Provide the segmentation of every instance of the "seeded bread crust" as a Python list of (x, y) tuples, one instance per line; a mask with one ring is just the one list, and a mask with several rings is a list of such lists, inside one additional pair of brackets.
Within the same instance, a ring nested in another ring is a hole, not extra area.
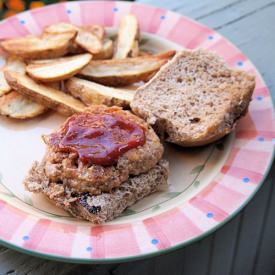
[(57, 206), (67, 211), (76, 218), (87, 220), (95, 224), (100, 224), (113, 219), (121, 214), (125, 209), (146, 196), (156, 191), (160, 185), (164, 185), (167, 184), (168, 172), (168, 162), (162, 159), (158, 164), (146, 173), (131, 177), (109, 193), (103, 193), (99, 195), (91, 195), (88, 193), (77, 193), (72, 191), (61, 183), (51, 182), (47, 176), (46, 176), (43, 164), (35, 163), (34, 164), (24, 182), (26, 189), (31, 192), (45, 194)]
[(184, 50), (176, 55), (172, 60), (162, 67), (160, 71), (146, 84), (138, 89), (135, 94), (134, 98), (130, 105), (134, 113), (146, 120), (157, 132), (161, 137), (170, 142), (184, 146), (197, 146), (207, 144), (219, 139), (229, 133), (233, 130), (237, 120), (247, 112), (248, 107), (255, 85), (255, 77), (243, 71), (229, 69), (226, 65), (223, 59), (212, 53), (202, 50), (190, 51), (192, 50)]

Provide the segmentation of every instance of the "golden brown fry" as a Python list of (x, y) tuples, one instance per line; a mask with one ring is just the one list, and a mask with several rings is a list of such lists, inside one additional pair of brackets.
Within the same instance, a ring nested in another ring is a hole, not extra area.
[(97, 36), (90, 32), (85, 30), (80, 29), (77, 34), (75, 41), (75, 43), (84, 49), (93, 54), (98, 54), (102, 49), (102, 42)]
[(82, 71), (80, 71), (79, 75), (87, 79), (109, 86), (124, 86), (129, 85), (135, 82), (142, 81), (146, 81), (152, 77), (154, 73), (155, 73), (159, 70), (161, 66), (167, 62), (172, 54), (172, 52), (168, 52), (162, 54), (158, 56), (153, 56), (130, 58), (115, 60), (116, 59), (91, 61)]
[(79, 28), (76, 26), (72, 24), (63, 22), (64, 23), (60, 23), (52, 24), (48, 26), (44, 29), (44, 33), (57, 34), (68, 32), (77, 32)]
[(3, 68), (1, 68), (0, 73), (0, 97), (4, 95), (9, 92), (10, 92), (11, 89), (6, 80), (4, 76), (4, 72)]
[(38, 103), (55, 110), (60, 113), (64, 115), (69, 116), (74, 113), (83, 111), (85, 109), (85, 105), (78, 100), (63, 92), (47, 86), (37, 83), (29, 77), (27, 75), (23, 75), (15, 72), (5, 71), (5, 77), (7, 81), (11, 88), (24, 95), (28, 97)]
[(69, 57), (65, 57), (56, 59), (48, 60), (44, 63), (31, 63), (25, 68), (28, 74), (35, 79), (45, 82), (49, 82), (62, 80), (67, 79), (74, 75), (78, 72), (91, 61), (92, 57), (90, 54), (80, 54), (82, 55), (77, 55)]
[(139, 29), (138, 22), (137, 18), (133, 15), (130, 14), (123, 17), (120, 23), (118, 32), (118, 36), (116, 44), (116, 50), (113, 58), (116, 59), (122, 59), (128, 57), (133, 49), (136, 48), (134, 51), (135, 53), (138, 52), (137, 47), (138, 49), (138, 44), (137, 42), (139, 38)]
[(54, 58), (59, 57), (65, 55), (68, 51), (71, 43), (75, 36), (75, 32), (64, 32), (66, 33), (54, 34), (47, 34), (47, 33), (40, 37), (28, 36), (27, 37), (15, 38), (3, 41), (0, 44), (4, 51), (11, 55), (22, 57), (24, 59), (37, 59)]
[(3, 95), (0, 99), (0, 114), (3, 115), (14, 118), (19, 119), (26, 119), (35, 117), (45, 112), (47, 109), (46, 107), (30, 100), (16, 91), (11, 91), (10, 93)]
[(139, 56), (139, 41), (137, 40), (135, 40), (132, 48), (129, 54), (129, 57), (135, 57)]
[(113, 54), (113, 41), (110, 39), (105, 39), (107, 40), (103, 41), (103, 46), (101, 51), (97, 54), (93, 54), (93, 60), (108, 59), (112, 58)]
[(94, 24), (93, 25), (87, 26), (82, 27), (82, 29), (83, 29), (94, 34), (94, 35), (98, 37), (98, 39), (102, 41), (104, 39), (105, 33), (104, 27), (100, 25)]
[(129, 106), (130, 101), (133, 99), (135, 91), (123, 89), (113, 88), (101, 85), (97, 83), (74, 77), (70, 79), (65, 83), (66, 90), (74, 96), (78, 98), (83, 102), (88, 105), (95, 104), (104, 104), (108, 106), (114, 106), (112, 105), (120, 106), (125, 108)]

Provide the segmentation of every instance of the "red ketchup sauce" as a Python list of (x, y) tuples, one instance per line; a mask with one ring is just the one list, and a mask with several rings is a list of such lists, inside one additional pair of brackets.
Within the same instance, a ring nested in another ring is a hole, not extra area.
[(145, 142), (145, 129), (141, 126), (117, 114), (113, 113), (94, 114), (90, 113), (81, 113), (70, 117), (59, 132), (49, 135), (46, 139), (47, 144), (55, 147), (56, 150), (64, 152), (76, 152), (83, 163), (94, 164), (105, 166), (112, 165), (116, 163), (119, 156), (131, 149), (135, 148), (144, 144)]

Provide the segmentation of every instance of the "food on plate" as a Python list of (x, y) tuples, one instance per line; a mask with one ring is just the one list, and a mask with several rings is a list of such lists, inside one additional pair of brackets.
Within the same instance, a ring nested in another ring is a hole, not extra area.
[(79, 72), (79, 75), (84, 78), (109, 86), (124, 86), (129, 85), (135, 82), (146, 81), (164, 65), (175, 53), (174, 51), (169, 51), (169, 52), (154, 56), (139, 57), (133, 58), (128, 58), (116, 60), (116, 59), (101, 60), (91, 61), (84, 69)]
[(152, 125), (157, 132), (168, 141), (174, 143), (184, 146), (195, 146), (207, 144), (216, 140), (231, 132), (239, 118), (247, 112), (248, 107), (255, 85), (255, 78), (246, 72), (237, 70), (229, 69), (221, 58), (214, 54), (206, 51), (200, 50), (195, 51), (185, 50), (176, 55), (167, 65), (163, 66), (157, 74), (147, 83), (136, 91), (134, 98), (130, 105), (133, 111)]
[(79, 28), (76, 26), (72, 24), (64, 22), (60, 22), (62, 23), (58, 23), (52, 24), (48, 26), (44, 29), (44, 33), (57, 34), (68, 32), (77, 32)]
[(41, 37), (29, 36), (17, 38), (8, 39), (1, 42), (0, 41), (0, 45), (5, 52), (11, 55), (19, 56), (24, 59), (37, 59), (54, 58), (58, 57), (63, 56), (69, 51), (70, 45), (75, 36), (75, 32), (65, 32), (63, 33), (59, 33), (55, 34), (45, 33)]
[(129, 57), (137, 56), (139, 51), (139, 47), (138, 43), (139, 39), (139, 27), (137, 18), (133, 15), (130, 14), (125, 16), (121, 19), (118, 31), (118, 35), (116, 43), (116, 47), (113, 59), (123, 59)]
[(92, 25), (84, 26), (81, 28), (92, 33), (96, 36), (97, 36), (100, 41), (102, 41), (104, 39), (105, 33), (104, 27), (100, 25), (94, 24)]
[(75, 43), (79, 46), (87, 51), (92, 54), (97, 54), (102, 50), (103, 46), (102, 42), (98, 37), (98, 36), (89, 31), (83, 29), (79, 29), (77, 35), (75, 39)]
[(168, 172), (168, 163), (161, 159), (163, 154), (163, 147), (154, 131), (142, 120), (129, 112), (116, 107), (108, 107), (101, 105), (95, 105), (83, 112), (72, 116), (56, 131), (49, 135), (42, 137), (47, 146), (47, 152), (41, 163), (35, 163), (25, 181), (25, 186), (29, 191), (44, 193), (58, 206), (63, 208), (76, 217), (86, 219), (94, 223), (101, 223), (120, 215), (124, 209), (149, 194), (155, 191), (160, 184), (166, 184)]
[(96, 104), (103, 104), (109, 106), (120, 106), (125, 108), (129, 107), (130, 102), (134, 96), (134, 92), (133, 90), (114, 88), (106, 86), (90, 81), (74, 77), (65, 82), (65, 86), (67, 91), (75, 97), (78, 98), (87, 105)]
[(0, 97), (0, 114), (3, 115), (14, 118), (19, 119), (26, 119), (35, 117), (45, 112), (47, 109), (46, 107), (30, 100), (16, 91), (12, 91)]
[(102, 48), (100, 52), (96, 54), (93, 54), (93, 60), (104, 59), (108, 59), (112, 58), (113, 54), (113, 41), (110, 39), (105, 39), (103, 42)]
[(67, 79), (71, 77), (77, 73), (83, 68), (90, 62), (92, 58), (92, 54), (81, 54), (76, 56), (65, 57), (49, 60), (48, 62), (42, 63), (30, 63), (26, 68), (26, 72), (33, 78), (45, 82), (49, 82), (62, 80)]
[(53, 109), (62, 114), (67, 116), (71, 115), (76, 112), (80, 112), (84, 110), (85, 106), (83, 103), (69, 95), (61, 91), (45, 85), (37, 83), (29, 77), (27, 75), (23, 75), (16, 72), (6, 71), (5, 73), (5, 77), (8, 83), (12, 89), (26, 96), (34, 101), (47, 107)]
[(4, 74), (4, 70), (5, 69), (1, 68), (0, 73), (0, 97), (7, 93), (11, 91), (11, 89), (6, 80)]

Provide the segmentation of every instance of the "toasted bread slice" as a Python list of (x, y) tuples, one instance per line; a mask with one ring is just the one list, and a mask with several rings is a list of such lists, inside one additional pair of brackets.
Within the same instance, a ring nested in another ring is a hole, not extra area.
[(129, 85), (135, 82), (142, 81), (146, 81), (156, 73), (160, 68), (163, 65), (168, 61), (168, 56), (170, 55), (166, 54), (162, 56), (149, 56), (143, 57), (129, 58), (117, 60), (116, 59), (91, 61), (83, 70), (79, 72), (79, 75), (90, 80), (109, 86), (124, 86)]
[(112, 193), (103, 193), (99, 195), (91, 195), (88, 193), (75, 193), (74, 197), (71, 192), (61, 184), (49, 180), (45, 173), (44, 166), (36, 162), (33, 166), (24, 182), (26, 189), (35, 193), (42, 193), (49, 197), (58, 207), (62, 208), (78, 219), (84, 219), (96, 224), (100, 224), (112, 220), (119, 215), (128, 207), (132, 205), (146, 196), (158, 190), (160, 186), (167, 185), (168, 172), (169, 170), (167, 161), (161, 160), (160, 162), (147, 172), (131, 177), (126, 181), (122, 183), (119, 187), (113, 189)]
[(22, 57), (24, 59), (35, 59), (54, 58), (62, 56), (66, 54), (69, 50), (70, 45), (75, 36), (76, 32), (64, 32), (66, 33), (52, 34), (47, 34), (47, 33), (40, 37), (30, 36), (23, 37), (19, 38), (14, 38), (7, 40), (1, 42), (0, 44), (4, 51), (11, 55)]
[(69, 57), (65, 57), (52, 60), (46, 63), (38, 64), (29, 64), (26, 69), (27, 73), (33, 78), (45, 82), (49, 82), (63, 80), (69, 78), (77, 73), (85, 66), (91, 61), (92, 57), (90, 54), (80, 54), (82, 55), (77, 55)]
[(125, 108), (129, 107), (129, 103), (133, 98), (135, 92), (131, 90), (121, 89), (108, 87), (97, 83), (73, 77), (66, 82), (65, 86), (68, 92), (72, 94), (74, 97), (78, 98), (87, 105), (96, 104), (103, 104), (109, 106), (114, 106), (112, 105), (120, 106)]
[(131, 104), (132, 110), (154, 127), (157, 132), (168, 141), (174, 143), (184, 146), (193, 146), (204, 145), (214, 141), (224, 136), (232, 131), (237, 120), (246, 113), (255, 85), (255, 77), (243, 71), (234, 70), (228, 68), (223, 60), (214, 54), (203, 50), (193, 51), (186, 50), (179, 53), (166, 65), (146, 84), (138, 89)]
[(36, 82), (26, 75), (23, 75), (15, 72), (5, 71), (5, 77), (7, 81), (11, 88), (15, 90), (28, 97), (36, 102), (45, 106), (53, 109), (64, 115), (68, 116), (74, 113), (83, 111), (85, 109), (85, 105), (78, 100), (63, 92), (48, 86), (36, 83)]
[(138, 51), (139, 28), (137, 19), (134, 15), (130, 14), (125, 16), (121, 19), (121, 20), (118, 31), (118, 37), (116, 43), (116, 48), (113, 59), (123, 59), (130, 56), (132, 52), (137, 53)]
[(14, 118), (19, 119), (26, 119), (35, 117), (45, 112), (47, 109), (46, 107), (30, 100), (16, 91), (11, 91), (11, 92), (7, 94), (0, 97), (0, 114), (3, 115)]

